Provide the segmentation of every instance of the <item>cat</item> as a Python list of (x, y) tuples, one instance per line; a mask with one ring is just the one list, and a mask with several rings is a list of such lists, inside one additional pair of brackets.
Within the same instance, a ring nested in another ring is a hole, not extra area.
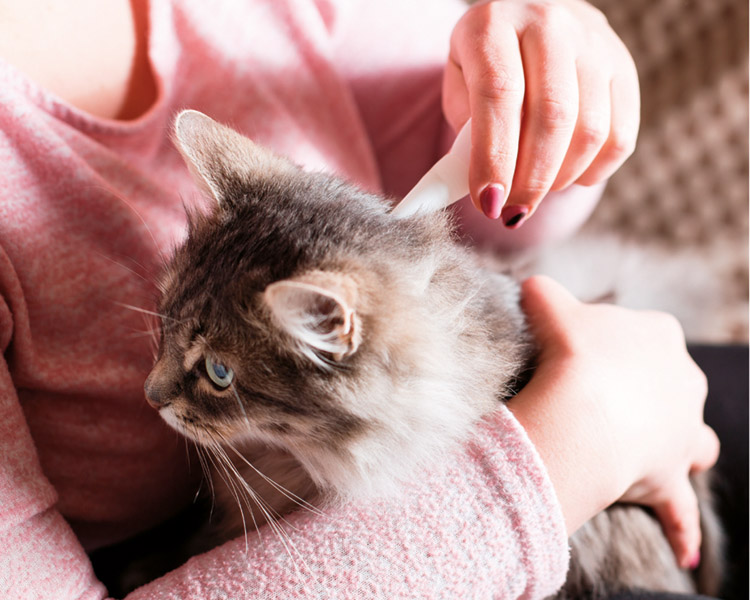
[[(398, 219), (390, 215), (390, 202), (329, 175), (305, 171), (197, 111), (185, 111), (177, 117), (174, 139), (198, 185), (217, 203), (213, 211), (189, 214), (188, 237), (176, 250), (164, 273), (158, 310), (163, 320), (157, 361), (145, 384), (147, 398), (169, 425), (214, 453), (224, 472), (212, 472), (219, 522), (211, 525), (214, 543), (235, 537), (298, 507), (397, 493), (400, 482), (468, 436), (477, 420), (513, 395), (530, 375), (536, 351), (519, 304), (519, 286), (511, 276), (481, 268), (474, 254), (456, 243), (450, 216), (440, 213)], [(657, 521), (644, 508), (615, 505), (586, 524), (571, 538), (571, 568), (560, 598), (609, 593), (624, 587), (715, 594), (718, 583), (718, 526), (709, 505), (707, 487), (696, 484), (704, 505), (704, 549), (698, 576), (679, 569)], [(229, 474), (242, 478), (258, 497), (254, 502), (240, 496)]]

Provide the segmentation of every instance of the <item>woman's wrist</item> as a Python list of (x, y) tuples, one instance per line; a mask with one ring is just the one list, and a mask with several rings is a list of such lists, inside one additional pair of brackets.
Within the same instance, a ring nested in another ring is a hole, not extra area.
[(581, 392), (586, 387), (579, 377), (574, 360), (562, 359), (535, 375), (526, 387), (508, 403), (508, 407), (529, 436), (544, 464), (560, 504), (569, 536), (576, 531), (581, 525), (615, 501), (625, 490), (620, 481), (618, 452), (610, 437), (606, 418), (594, 400)]

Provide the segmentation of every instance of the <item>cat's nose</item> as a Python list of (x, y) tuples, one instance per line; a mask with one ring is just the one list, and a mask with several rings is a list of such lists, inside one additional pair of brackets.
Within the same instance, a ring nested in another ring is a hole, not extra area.
[(158, 410), (167, 406), (171, 403), (169, 398), (170, 396), (165, 388), (156, 381), (152, 373), (146, 380), (144, 384), (144, 388), (146, 400), (151, 407)]

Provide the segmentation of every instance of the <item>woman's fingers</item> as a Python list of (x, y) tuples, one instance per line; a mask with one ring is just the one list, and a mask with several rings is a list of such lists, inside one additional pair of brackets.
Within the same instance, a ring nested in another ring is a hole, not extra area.
[[(695, 491), (686, 474), (679, 474), (671, 480), (663, 480), (663, 477), (654, 482), (654, 489), (646, 494), (641, 501), (651, 506), (660, 522), (680, 567), (692, 569), (696, 568), (700, 561), (701, 530), (700, 525), (700, 508)], [(719, 452), (719, 441), (714, 431), (704, 423), (690, 445), (694, 455), (688, 469), (692, 473), (704, 471), (715, 465)]]
[(518, 154), (518, 161), (511, 191), (502, 215), (505, 225), (512, 228), (517, 227), (533, 213), (539, 203), (550, 190), (556, 179), (569, 147), (578, 118), (579, 102), (578, 79), (574, 49), (565, 37), (565, 32), (569, 30), (567, 11), (560, 8), (556, 10), (550, 9), (541, 14), (539, 20), (527, 28), (521, 38), (521, 48), (527, 87)]
[(455, 132), (459, 132), (471, 116), (469, 105), (469, 98), (463, 71), (453, 58), (449, 58), (445, 68), (443, 79), (443, 90), (442, 95), (443, 111), (449, 123)]
[[(700, 561), (701, 530), (700, 525), (700, 509), (696, 494), (688, 478), (683, 476), (678, 478), (672, 488), (665, 491), (668, 495), (666, 500), (653, 506), (655, 512), (670, 543), (678, 563), (681, 567), (693, 569), (697, 567)], [(711, 468), (717, 460), (720, 447), (718, 437), (710, 427), (703, 425), (694, 443), (695, 455), (692, 462), (691, 472), (700, 472)]]
[(661, 524), (679, 565), (684, 568), (696, 568), (701, 557), (699, 552), (701, 541), (700, 516), (698, 502), (695, 492), (686, 477), (680, 477), (670, 491), (669, 497), (666, 501), (653, 505), (653, 509)]
[(470, 19), (465, 27), (458, 28), (452, 43), (451, 61), (460, 67), (467, 91), (468, 106), (472, 119), (472, 146), (470, 170), (470, 193), (475, 206), (493, 220), (499, 217), (515, 172), (525, 88), (524, 69), (517, 34), (514, 28), (507, 25), (499, 15), (498, 5), (490, 4), (478, 8), (483, 12), (476, 18)]
[(569, 332), (566, 324), (569, 319), (570, 312), (582, 305), (565, 287), (548, 277), (540, 275), (530, 277), (521, 283), (522, 306), (528, 320), (529, 326), (535, 338), (543, 349), (555, 348), (555, 352), (569, 352)]
[(704, 425), (696, 442), (696, 455), (691, 466), (691, 472), (700, 472), (705, 471), (714, 466), (718, 458), (720, 451), (720, 443), (717, 435), (709, 426)]
[(638, 131), (640, 106), (638, 80), (632, 58), (599, 11), (579, 0), (508, 0), (478, 4), (470, 8), (454, 29), (443, 89), (443, 106), (449, 122), (458, 131), (468, 118), (472, 117), (472, 150), (470, 162), (470, 192), (474, 206), (493, 219), (501, 218), (506, 227), (517, 228), (526, 220), (550, 190), (560, 190), (575, 182), (589, 186), (602, 181), (612, 174), (632, 152)]
[(619, 75), (612, 80), (610, 85), (611, 109), (609, 136), (596, 157), (582, 175), (578, 178), (577, 183), (584, 185), (592, 185), (611, 176), (634, 151), (640, 120), (640, 98), (637, 74), (633, 62), (629, 59)]
[(570, 145), (562, 165), (552, 186), (552, 190), (561, 190), (576, 182), (589, 167), (599, 153), (609, 136), (611, 124), (611, 101), (602, 103), (601, 99), (610, 96), (610, 85), (609, 74), (598, 69), (590, 69), (579, 66), (578, 78), (579, 100), (578, 117)]

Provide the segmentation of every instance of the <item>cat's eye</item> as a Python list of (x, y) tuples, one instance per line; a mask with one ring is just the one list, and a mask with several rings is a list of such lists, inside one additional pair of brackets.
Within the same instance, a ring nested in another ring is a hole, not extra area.
[(210, 357), (207, 356), (205, 360), (205, 366), (208, 376), (213, 383), (220, 388), (226, 388), (230, 386), (234, 378), (234, 374), (232, 369), (220, 363), (216, 362)]

